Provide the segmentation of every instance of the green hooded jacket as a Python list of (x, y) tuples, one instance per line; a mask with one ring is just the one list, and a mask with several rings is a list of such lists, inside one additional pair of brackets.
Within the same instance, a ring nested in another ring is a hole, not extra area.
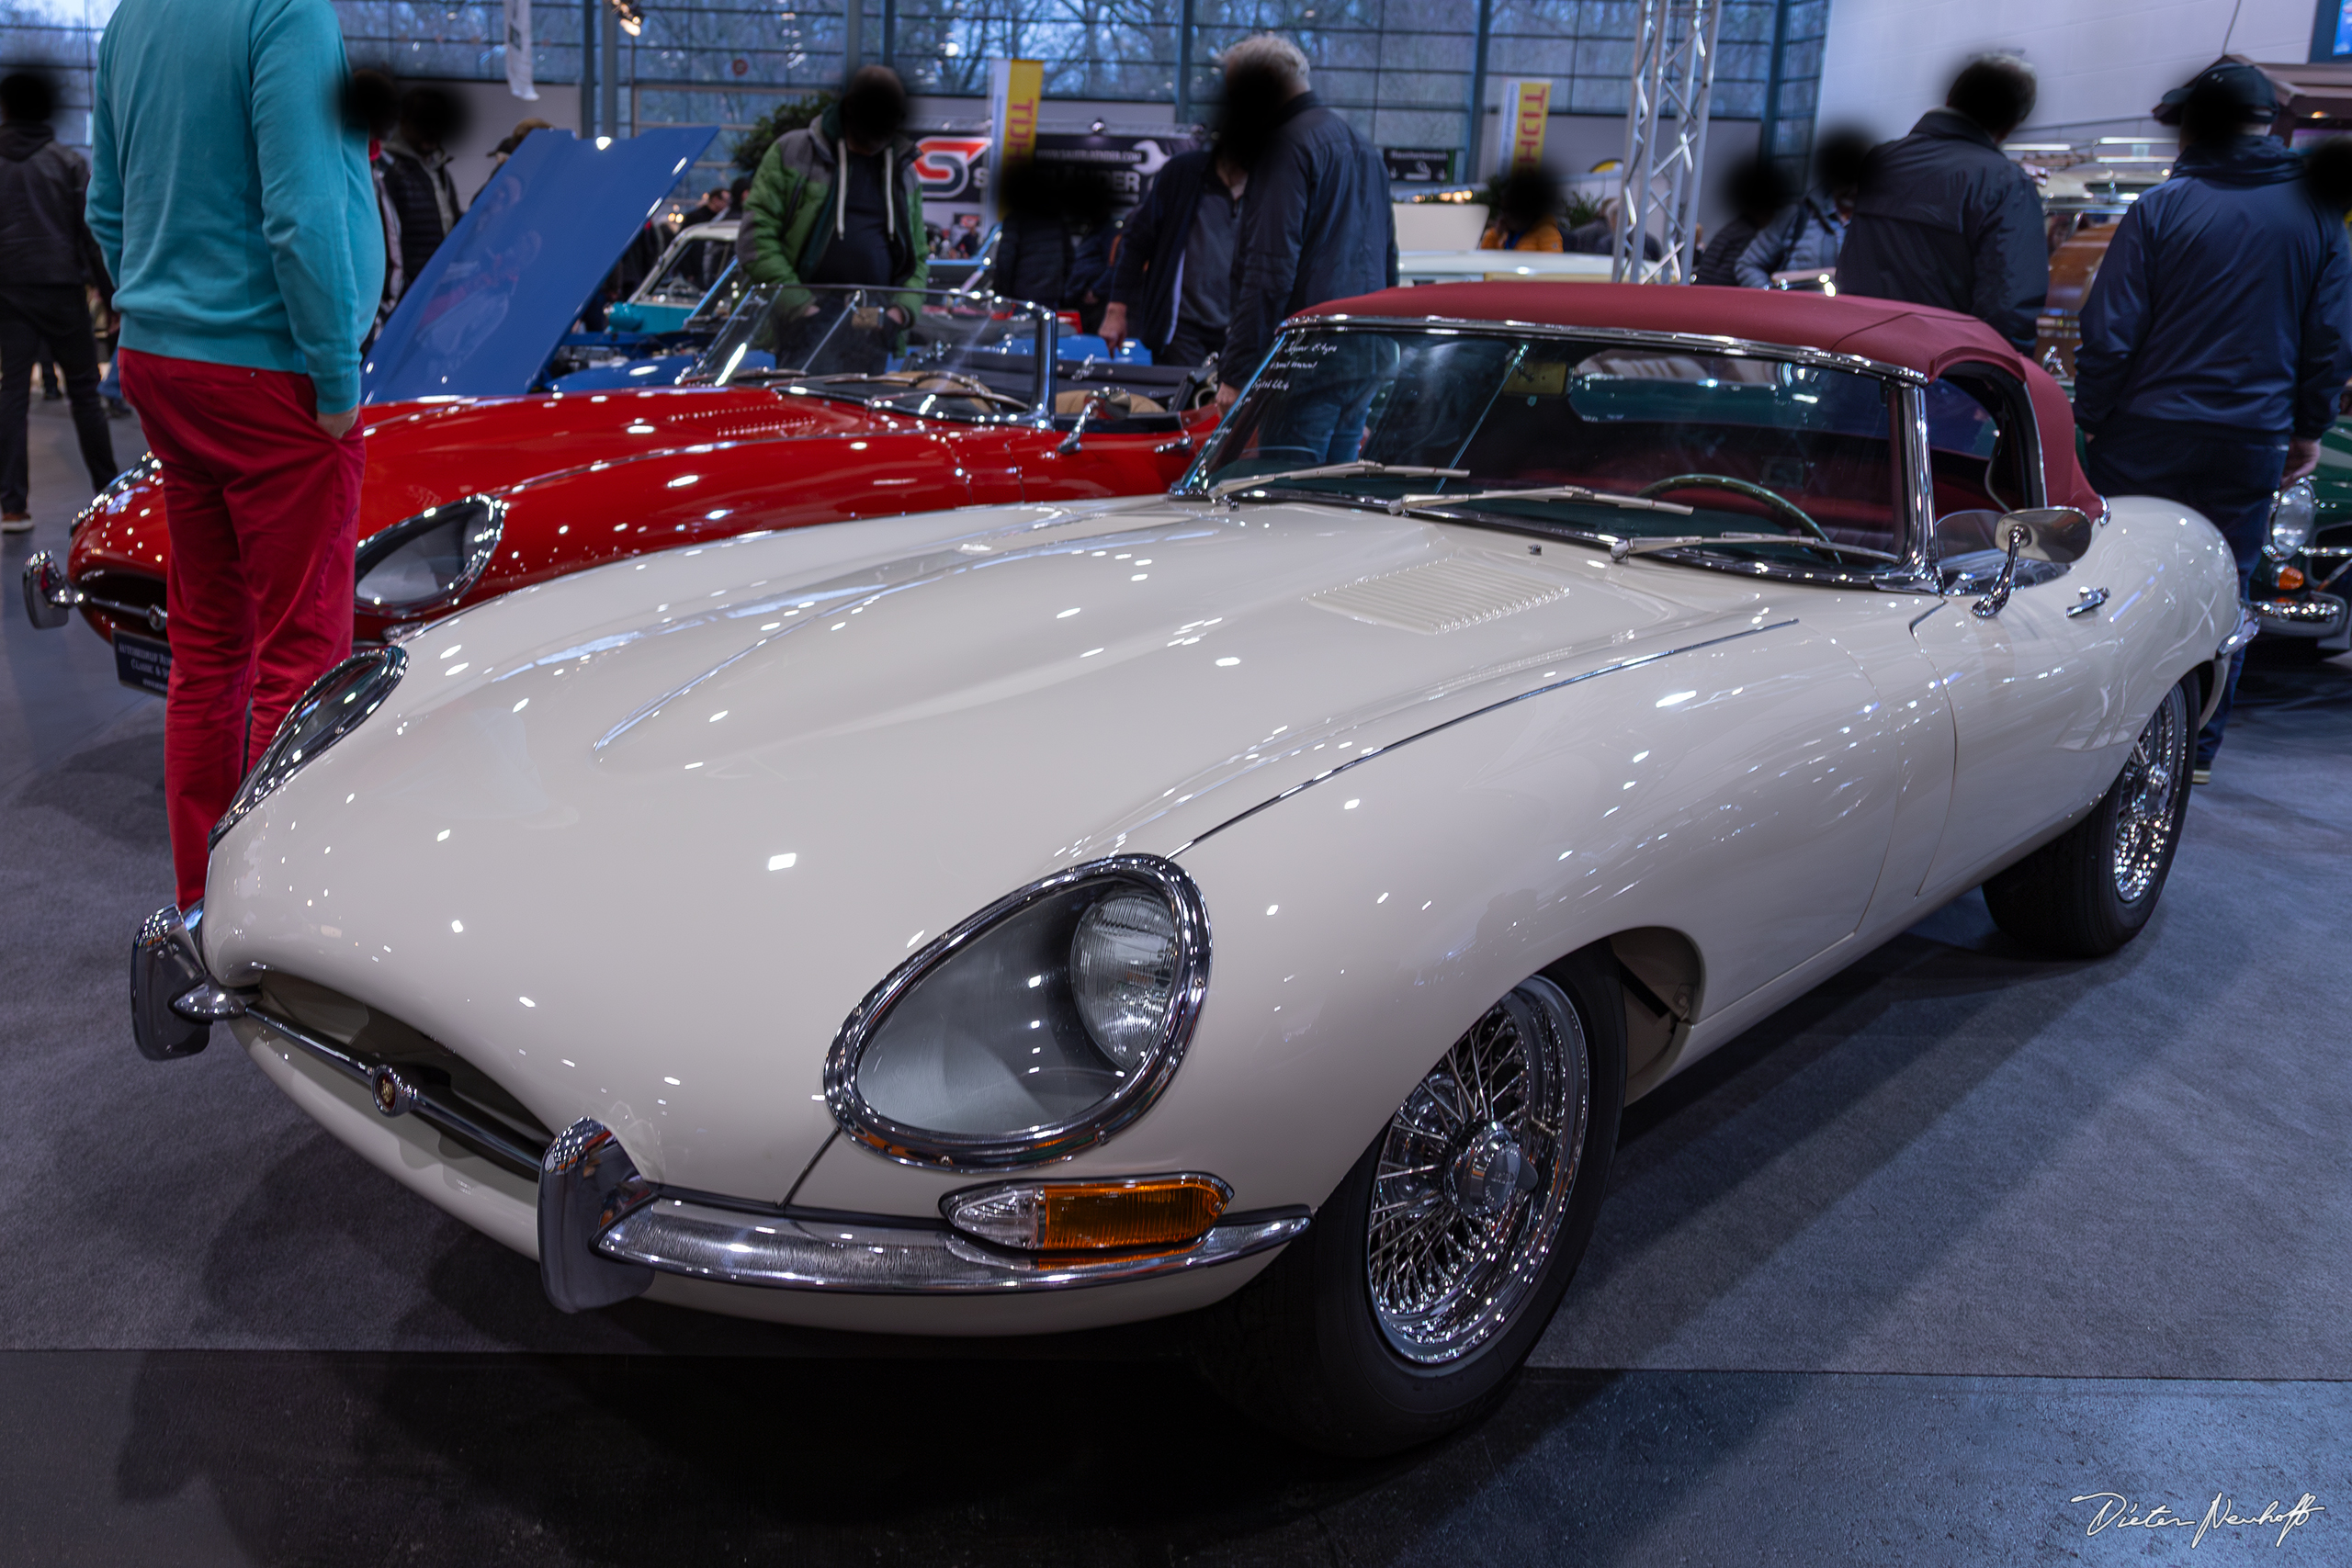
[[(845, 195), (840, 176), (843, 154), (838, 106), (828, 107), (817, 124), (781, 136), (762, 158), (745, 198), (745, 219), (737, 239), (738, 257), (751, 285), (780, 285), (778, 307), (794, 310), (809, 299), (797, 286), (819, 266), (843, 220)], [(894, 137), (884, 152), (886, 181), (890, 190), (892, 276), (889, 286), (905, 290), (894, 301), (911, 317), (921, 310), (919, 293), (928, 282), (928, 255), (921, 187), (912, 171), (916, 144), (903, 136)]]

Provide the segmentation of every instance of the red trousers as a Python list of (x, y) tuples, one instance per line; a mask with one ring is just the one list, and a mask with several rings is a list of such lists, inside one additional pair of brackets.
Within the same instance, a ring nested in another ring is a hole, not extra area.
[(162, 466), (170, 536), (166, 605), (173, 658), (166, 705), (165, 793), (178, 902), (184, 908), (203, 897), (209, 832), (291, 705), (317, 678), (350, 654), (353, 630), (355, 533), (365, 454), (358, 424), (338, 441), (317, 425), (314, 388), (307, 376), (123, 351), (119, 355), (123, 388)]

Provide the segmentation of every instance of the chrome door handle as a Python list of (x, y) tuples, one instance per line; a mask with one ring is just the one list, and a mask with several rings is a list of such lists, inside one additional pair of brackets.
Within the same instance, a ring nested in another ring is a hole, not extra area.
[(2106, 603), (2109, 596), (2109, 589), (2102, 587), (2079, 590), (2079, 602), (2064, 612), (2068, 618), (2078, 617), (2091, 614)]

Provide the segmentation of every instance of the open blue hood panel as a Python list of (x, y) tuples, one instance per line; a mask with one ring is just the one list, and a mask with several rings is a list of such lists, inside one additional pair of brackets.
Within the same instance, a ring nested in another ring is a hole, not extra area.
[(527, 390), (587, 300), (658, 204), (718, 133), (714, 127), (655, 129), (600, 149), (565, 130), (541, 130), (527, 137), (484, 189), (401, 299), (368, 355), (363, 373), (363, 403), (430, 397), (518, 394)]

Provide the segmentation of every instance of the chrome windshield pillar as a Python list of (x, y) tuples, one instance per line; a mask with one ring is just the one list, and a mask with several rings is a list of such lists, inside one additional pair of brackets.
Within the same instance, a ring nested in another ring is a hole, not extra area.
[(1934, 536), (1935, 493), (1925, 388), (1914, 380), (1896, 384), (1895, 432), (1902, 462), (1905, 533), (1902, 563), (1881, 577), (1885, 586), (1917, 592), (1941, 592), (1940, 572)]

